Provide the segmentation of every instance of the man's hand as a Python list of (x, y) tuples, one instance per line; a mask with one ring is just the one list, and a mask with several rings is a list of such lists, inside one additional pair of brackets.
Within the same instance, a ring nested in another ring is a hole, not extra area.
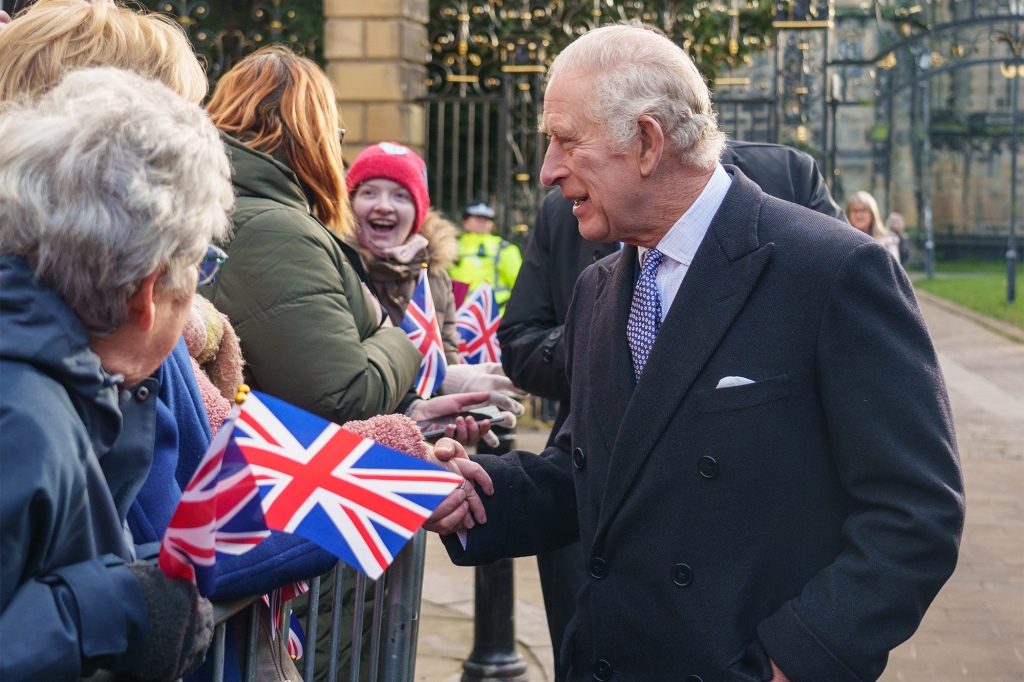
[(431, 461), (454, 473), (459, 473), (465, 478), (464, 485), (452, 492), (435, 510), (424, 526), (427, 530), (444, 535), (460, 530), (467, 530), (478, 523), (486, 523), (486, 515), (483, 504), (474, 483), (487, 495), (493, 494), (493, 484), (488, 474), (480, 465), (470, 460), (461, 444), (453, 440), (445, 438), (439, 441), (435, 447)]
[(773, 676), (769, 682), (790, 682), (788, 677), (775, 665), (774, 661), (770, 660)]
[(7, 24), (11, 22), (11, 17), (7, 12), (0, 10), (0, 29), (3, 29)]

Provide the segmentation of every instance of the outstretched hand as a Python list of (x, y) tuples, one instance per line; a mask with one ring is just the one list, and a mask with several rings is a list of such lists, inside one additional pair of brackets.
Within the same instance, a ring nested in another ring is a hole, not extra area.
[(490, 495), (494, 492), (493, 483), (483, 467), (469, 459), (462, 445), (456, 441), (444, 437), (435, 445), (431, 461), (454, 473), (458, 473), (464, 477), (464, 484), (451, 493), (435, 510), (424, 526), (427, 530), (444, 535), (461, 530), (467, 530), (479, 523), (486, 523), (486, 512), (476, 487), (478, 485), (485, 494)]
[[(474, 392), (441, 395), (425, 400), (415, 400), (405, 414), (416, 421), (430, 420), (489, 405), (495, 406), (501, 411), (504, 418), (503, 427), (512, 428), (516, 423), (516, 416), (523, 413), (524, 409), (522, 405), (504, 393), (493, 391), (478, 391)], [(453, 422), (445, 427), (445, 437), (456, 440), (464, 445), (471, 446), (482, 440), (492, 447), (498, 446), (498, 439), (490, 430), (491, 425), (489, 420), (478, 421), (470, 416), (453, 417)]]
[(505, 374), (500, 363), (464, 364), (453, 364), (448, 366), (445, 378), (440, 388), (440, 394), (452, 394), (476, 391), (502, 391), (512, 393), (521, 397), (526, 393), (515, 387)]

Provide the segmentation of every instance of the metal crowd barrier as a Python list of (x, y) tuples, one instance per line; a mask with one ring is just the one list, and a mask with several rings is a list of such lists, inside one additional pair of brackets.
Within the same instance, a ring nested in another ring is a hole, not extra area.
[[(371, 682), (412, 682), (414, 677), (422, 586), (426, 548), (426, 532), (420, 529), (374, 586), (375, 598), (370, 641), (369, 672), (364, 678)], [(228, 619), (246, 610), (249, 614), (244, 650), (239, 651), (243, 681), (252, 682), (256, 680), (256, 652), (261, 597), (254, 597), (227, 603), (214, 604), (215, 626), (214, 638), (208, 656), (213, 660), (213, 682), (223, 682)], [(316, 647), (321, 585), (321, 577), (309, 580), (308, 611), (305, 626), (306, 642), (299, 670), (304, 681), (313, 681), (316, 662)], [(339, 563), (334, 572), (332, 620), (327, 678), (328, 682), (338, 682), (337, 660), (341, 644), (339, 635), (344, 591), (343, 563)], [(363, 615), (368, 579), (360, 572), (355, 579), (356, 601), (354, 610), (351, 649), (351, 682), (360, 682), (360, 661), (363, 651)], [(276, 634), (287, 641), (291, 607), (289, 602), (282, 607), (282, 625)]]

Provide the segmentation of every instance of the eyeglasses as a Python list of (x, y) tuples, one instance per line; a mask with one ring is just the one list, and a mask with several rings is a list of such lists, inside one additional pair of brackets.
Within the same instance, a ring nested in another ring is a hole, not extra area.
[(207, 286), (214, 283), (220, 268), (228, 257), (227, 253), (218, 247), (213, 245), (209, 245), (206, 253), (198, 266), (199, 273), (197, 286)]

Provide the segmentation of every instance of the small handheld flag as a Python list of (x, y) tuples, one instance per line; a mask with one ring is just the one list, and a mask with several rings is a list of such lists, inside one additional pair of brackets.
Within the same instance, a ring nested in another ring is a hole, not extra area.
[[(280, 400), (242, 388), (233, 407), (186, 489), (164, 536), (159, 555), (160, 566), (168, 577), (193, 579), (204, 596), (212, 593), (216, 582), (216, 553), (243, 554), (269, 535), (269, 528), (299, 535), (329, 550), (342, 560), (376, 580), (444, 498), (464, 481), (461, 475), (378, 444)], [(302, 583), (282, 589), (301, 593)]]
[(258, 485), (267, 526), (310, 539), (376, 580), (444, 498), (462, 482), (463, 478), (420, 459), (392, 450), (279, 400), (254, 392), (246, 399), (235, 427), (235, 441), (250, 464)]
[(445, 377), (447, 365), (438, 320), (430, 292), (426, 263), (420, 273), (419, 281), (407, 308), (401, 327), (407, 334), (410, 340), (418, 349), (423, 357), (414, 386), (416, 392), (422, 399), (427, 399), (439, 388)]
[(501, 320), (501, 313), (492, 288), (489, 283), (483, 282), (466, 299), (456, 314), (456, 325), (460, 338), (459, 355), (469, 364), (477, 364), (501, 361), (501, 354), (497, 334), (497, 330)]
[(189, 579), (196, 583), (200, 594), (206, 596), (214, 591), (216, 578), (215, 563), (217, 553), (243, 554), (269, 535), (263, 516), (255, 478), (241, 452), (230, 436), (240, 411), (237, 404), (228, 416), (184, 491), (163, 538), (159, 554), (159, 565), (168, 577)]

